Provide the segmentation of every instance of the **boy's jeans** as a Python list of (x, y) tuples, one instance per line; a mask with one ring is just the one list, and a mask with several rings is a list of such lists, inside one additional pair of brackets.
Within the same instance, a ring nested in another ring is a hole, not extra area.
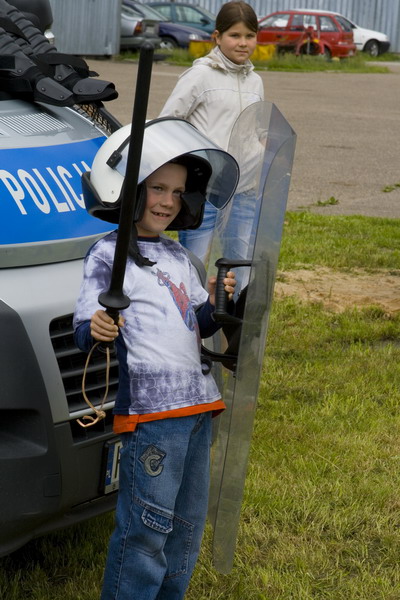
[(121, 438), (123, 443), (120, 466), (120, 487), (116, 512), (116, 527), (110, 541), (101, 600), (179, 600), (183, 598), (198, 556), (207, 512), (209, 480), (209, 459), (211, 439), (211, 412), (197, 415), (140, 423), (135, 432), (122, 434)]

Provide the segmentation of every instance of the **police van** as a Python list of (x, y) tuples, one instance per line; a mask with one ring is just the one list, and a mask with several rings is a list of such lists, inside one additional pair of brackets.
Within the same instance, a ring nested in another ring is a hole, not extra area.
[[(32, 538), (66, 525), (70, 525), (114, 508), (117, 494), (119, 441), (112, 432), (112, 408), (117, 388), (118, 368), (115, 361), (110, 364), (108, 394), (104, 407), (106, 418), (90, 427), (82, 427), (78, 422), (89, 411), (81, 390), (86, 358), (74, 345), (72, 334), (72, 315), (82, 276), (83, 258), (90, 246), (114, 226), (89, 216), (85, 208), (81, 184), (82, 174), (90, 170), (94, 155), (102, 144), (120, 125), (100, 103), (68, 108), (18, 99), (0, 90), (0, 383), (0, 557), (20, 547)], [(105, 355), (92, 360), (87, 369), (85, 386), (87, 397), (95, 406), (103, 401), (106, 368)], [(51, 23), (51, 12), (48, 1), (9, 0), (19, 10), (38, 10), (38, 25)]]
[[(33, 537), (65, 525), (73, 523), (114, 508), (118, 483), (118, 442), (113, 434), (111, 409), (115, 396), (118, 376), (116, 364), (111, 363), (109, 392), (105, 406), (106, 418), (90, 428), (82, 428), (77, 421), (88, 411), (81, 388), (86, 357), (74, 345), (72, 334), (72, 315), (82, 276), (82, 260), (90, 246), (112, 226), (88, 215), (82, 198), (81, 175), (90, 169), (93, 157), (108, 135), (118, 125), (103, 108), (94, 116), (89, 116), (84, 110), (36, 104), (12, 99), (0, 99), (0, 200), (1, 204), (0, 235), (0, 382), (0, 556), (11, 552)], [(105, 380), (105, 358), (100, 357), (90, 364), (86, 376), (86, 393), (93, 404), (101, 404)]]

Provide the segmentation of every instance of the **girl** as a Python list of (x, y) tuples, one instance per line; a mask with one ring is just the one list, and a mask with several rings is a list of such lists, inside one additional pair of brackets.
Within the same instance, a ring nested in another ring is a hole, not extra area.
[[(216, 45), (208, 55), (194, 61), (192, 67), (183, 73), (161, 112), (160, 117), (171, 116), (182, 118), (188, 121), (223, 149), (227, 150), (232, 129), (237, 118), (242, 111), (251, 104), (264, 99), (263, 84), (259, 75), (255, 73), (250, 58), (256, 47), (257, 42), (258, 20), (252, 7), (243, 1), (231, 1), (222, 6), (216, 18), (216, 28), (214, 35)], [(225, 237), (232, 240), (231, 248), (224, 247), (224, 254), (229, 258), (246, 258), (252, 224), (246, 214), (253, 215), (251, 208), (254, 203), (254, 193), (250, 184), (246, 184), (242, 177), (238, 189), (239, 193), (234, 198)], [(194, 231), (182, 231), (179, 235), (180, 242), (195, 254), (206, 264), (216, 220), (216, 210), (207, 203), (201, 227)]]

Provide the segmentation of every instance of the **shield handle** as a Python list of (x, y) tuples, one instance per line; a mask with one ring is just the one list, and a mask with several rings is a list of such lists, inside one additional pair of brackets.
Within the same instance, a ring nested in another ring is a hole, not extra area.
[(226, 277), (229, 270), (236, 267), (249, 267), (253, 263), (249, 260), (235, 260), (235, 261), (225, 258), (221, 258), (216, 261), (215, 266), (218, 268), (215, 295), (215, 310), (213, 314), (213, 317), (216, 322), (223, 323), (242, 323), (241, 319), (228, 313), (228, 308), (229, 296), (227, 292), (225, 292), (224, 280)]

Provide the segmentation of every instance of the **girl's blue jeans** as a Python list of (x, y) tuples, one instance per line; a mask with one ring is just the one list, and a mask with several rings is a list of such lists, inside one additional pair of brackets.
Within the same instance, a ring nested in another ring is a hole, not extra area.
[(187, 230), (179, 231), (179, 240), (181, 244), (192, 252), (206, 265), (211, 243), (216, 226), (222, 230), (217, 233), (223, 234), (224, 243), (223, 252), (224, 258), (235, 259), (248, 259), (250, 244), (254, 243), (255, 211), (255, 191), (237, 193), (231, 201), (231, 206), (227, 207), (229, 211), (227, 218), (220, 221), (218, 217), (219, 211), (207, 201), (205, 205), (204, 214), (201, 226), (194, 230)]
[(140, 423), (134, 432), (120, 435), (123, 443), (120, 461), (120, 486), (116, 511), (116, 526), (110, 541), (101, 600), (179, 600), (183, 598), (199, 553), (207, 512), (209, 480), (211, 433), (211, 412), (197, 415)]

